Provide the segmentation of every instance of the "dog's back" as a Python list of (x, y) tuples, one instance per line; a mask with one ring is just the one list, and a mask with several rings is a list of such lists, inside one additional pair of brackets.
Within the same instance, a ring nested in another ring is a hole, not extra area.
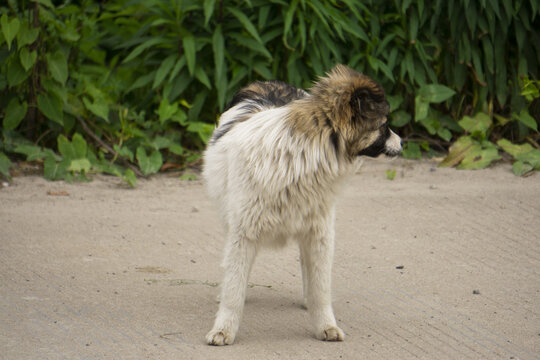
[(231, 101), (226, 107), (219, 121), (219, 125), (210, 140), (212, 146), (236, 124), (249, 119), (251, 115), (266, 109), (281, 107), (293, 101), (309, 96), (307, 92), (301, 89), (281, 81), (275, 80), (260, 82), (262, 81), (256, 81), (236, 92)]
[(278, 80), (264, 81), (266, 82), (256, 81), (236, 92), (232, 100), (228, 105), (225, 110), (229, 109), (240, 103), (249, 101), (257, 103), (265, 107), (279, 107), (287, 104), (290, 102), (307, 96), (309, 94), (302, 89), (296, 87)]

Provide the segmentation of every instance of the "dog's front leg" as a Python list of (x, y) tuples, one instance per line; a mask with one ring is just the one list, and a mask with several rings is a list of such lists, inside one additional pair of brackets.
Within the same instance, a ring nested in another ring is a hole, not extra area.
[(331, 300), (331, 276), (334, 241), (333, 233), (323, 235), (315, 235), (300, 242), (300, 246), (302, 265), (303, 270), (304, 296), (307, 301), (307, 309), (314, 327), (316, 337), (321, 340), (332, 341), (340, 341), (344, 340), (344, 333), (337, 325), (333, 312)]
[(213, 328), (206, 336), (207, 343), (211, 345), (225, 345), (233, 343), (238, 329), (243, 310), (244, 305), (249, 274), (256, 254), (256, 244), (252, 241), (240, 236), (233, 235), (227, 239), (228, 242), (226, 246), (223, 264), (225, 272), (221, 287), (220, 303)]

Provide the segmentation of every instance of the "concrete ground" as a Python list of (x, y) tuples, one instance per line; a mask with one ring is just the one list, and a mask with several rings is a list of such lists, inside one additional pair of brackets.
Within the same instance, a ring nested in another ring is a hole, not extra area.
[[(293, 245), (282, 250), (261, 252), (254, 266), (243, 320), (234, 346), (214, 347), (204, 344), (204, 336), (211, 327), (216, 309), (223, 235), (214, 205), (207, 197), (201, 181), (186, 182), (165, 174), (140, 181), (136, 189), (125, 188), (116, 178), (98, 177), (89, 183), (48, 182), (37, 176), (15, 177), (14, 182), (0, 191), (0, 359), (479, 359), (540, 359), (540, 173), (524, 178), (514, 176), (507, 165), (479, 171), (462, 171), (436, 168), (435, 163), (382, 159), (368, 162), (347, 182), (337, 208), (335, 263), (333, 277), (333, 302), (338, 324), (347, 333), (344, 343), (322, 343), (311, 335), (306, 311), (301, 308), (302, 295), (298, 250)], [(395, 180), (387, 180), (386, 170), (396, 169)]]

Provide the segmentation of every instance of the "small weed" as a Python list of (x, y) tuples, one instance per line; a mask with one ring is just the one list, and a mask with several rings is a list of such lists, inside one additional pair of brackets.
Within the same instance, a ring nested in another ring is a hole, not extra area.
[(198, 179), (197, 175), (195, 174), (190, 173), (186, 173), (180, 176), (180, 180), (189, 181), (194, 181)]
[(388, 180), (394, 180), (395, 177), (397, 172), (396, 169), (392, 169), (390, 170), (386, 170), (386, 176)]

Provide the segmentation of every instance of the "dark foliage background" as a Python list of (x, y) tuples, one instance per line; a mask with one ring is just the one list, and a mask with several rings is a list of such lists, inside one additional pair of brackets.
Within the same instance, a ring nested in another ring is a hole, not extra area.
[(17, 160), (41, 163), (48, 179), (85, 179), (97, 172), (116, 174), (133, 186), (137, 176), (174, 168), (182, 168), (197, 161), (223, 107), (238, 88), (258, 79), (281, 79), (308, 89), (312, 81), (338, 63), (344, 63), (379, 80), (390, 98), (392, 124), (406, 140), (404, 156), (412, 158), (439, 153), (447, 155), (441, 165), (478, 169), (504, 157), (513, 162), (516, 175), (540, 169), (539, 122), (540, 5), (537, 1), (485, 0), (365, 1), (267, 0), (223, 1), (133, 0), (97, 1), (9, 0), (0, 6), (0, 114), (3, 132), (0, 141), (0, 174), (10, 178), (10, 169)]

